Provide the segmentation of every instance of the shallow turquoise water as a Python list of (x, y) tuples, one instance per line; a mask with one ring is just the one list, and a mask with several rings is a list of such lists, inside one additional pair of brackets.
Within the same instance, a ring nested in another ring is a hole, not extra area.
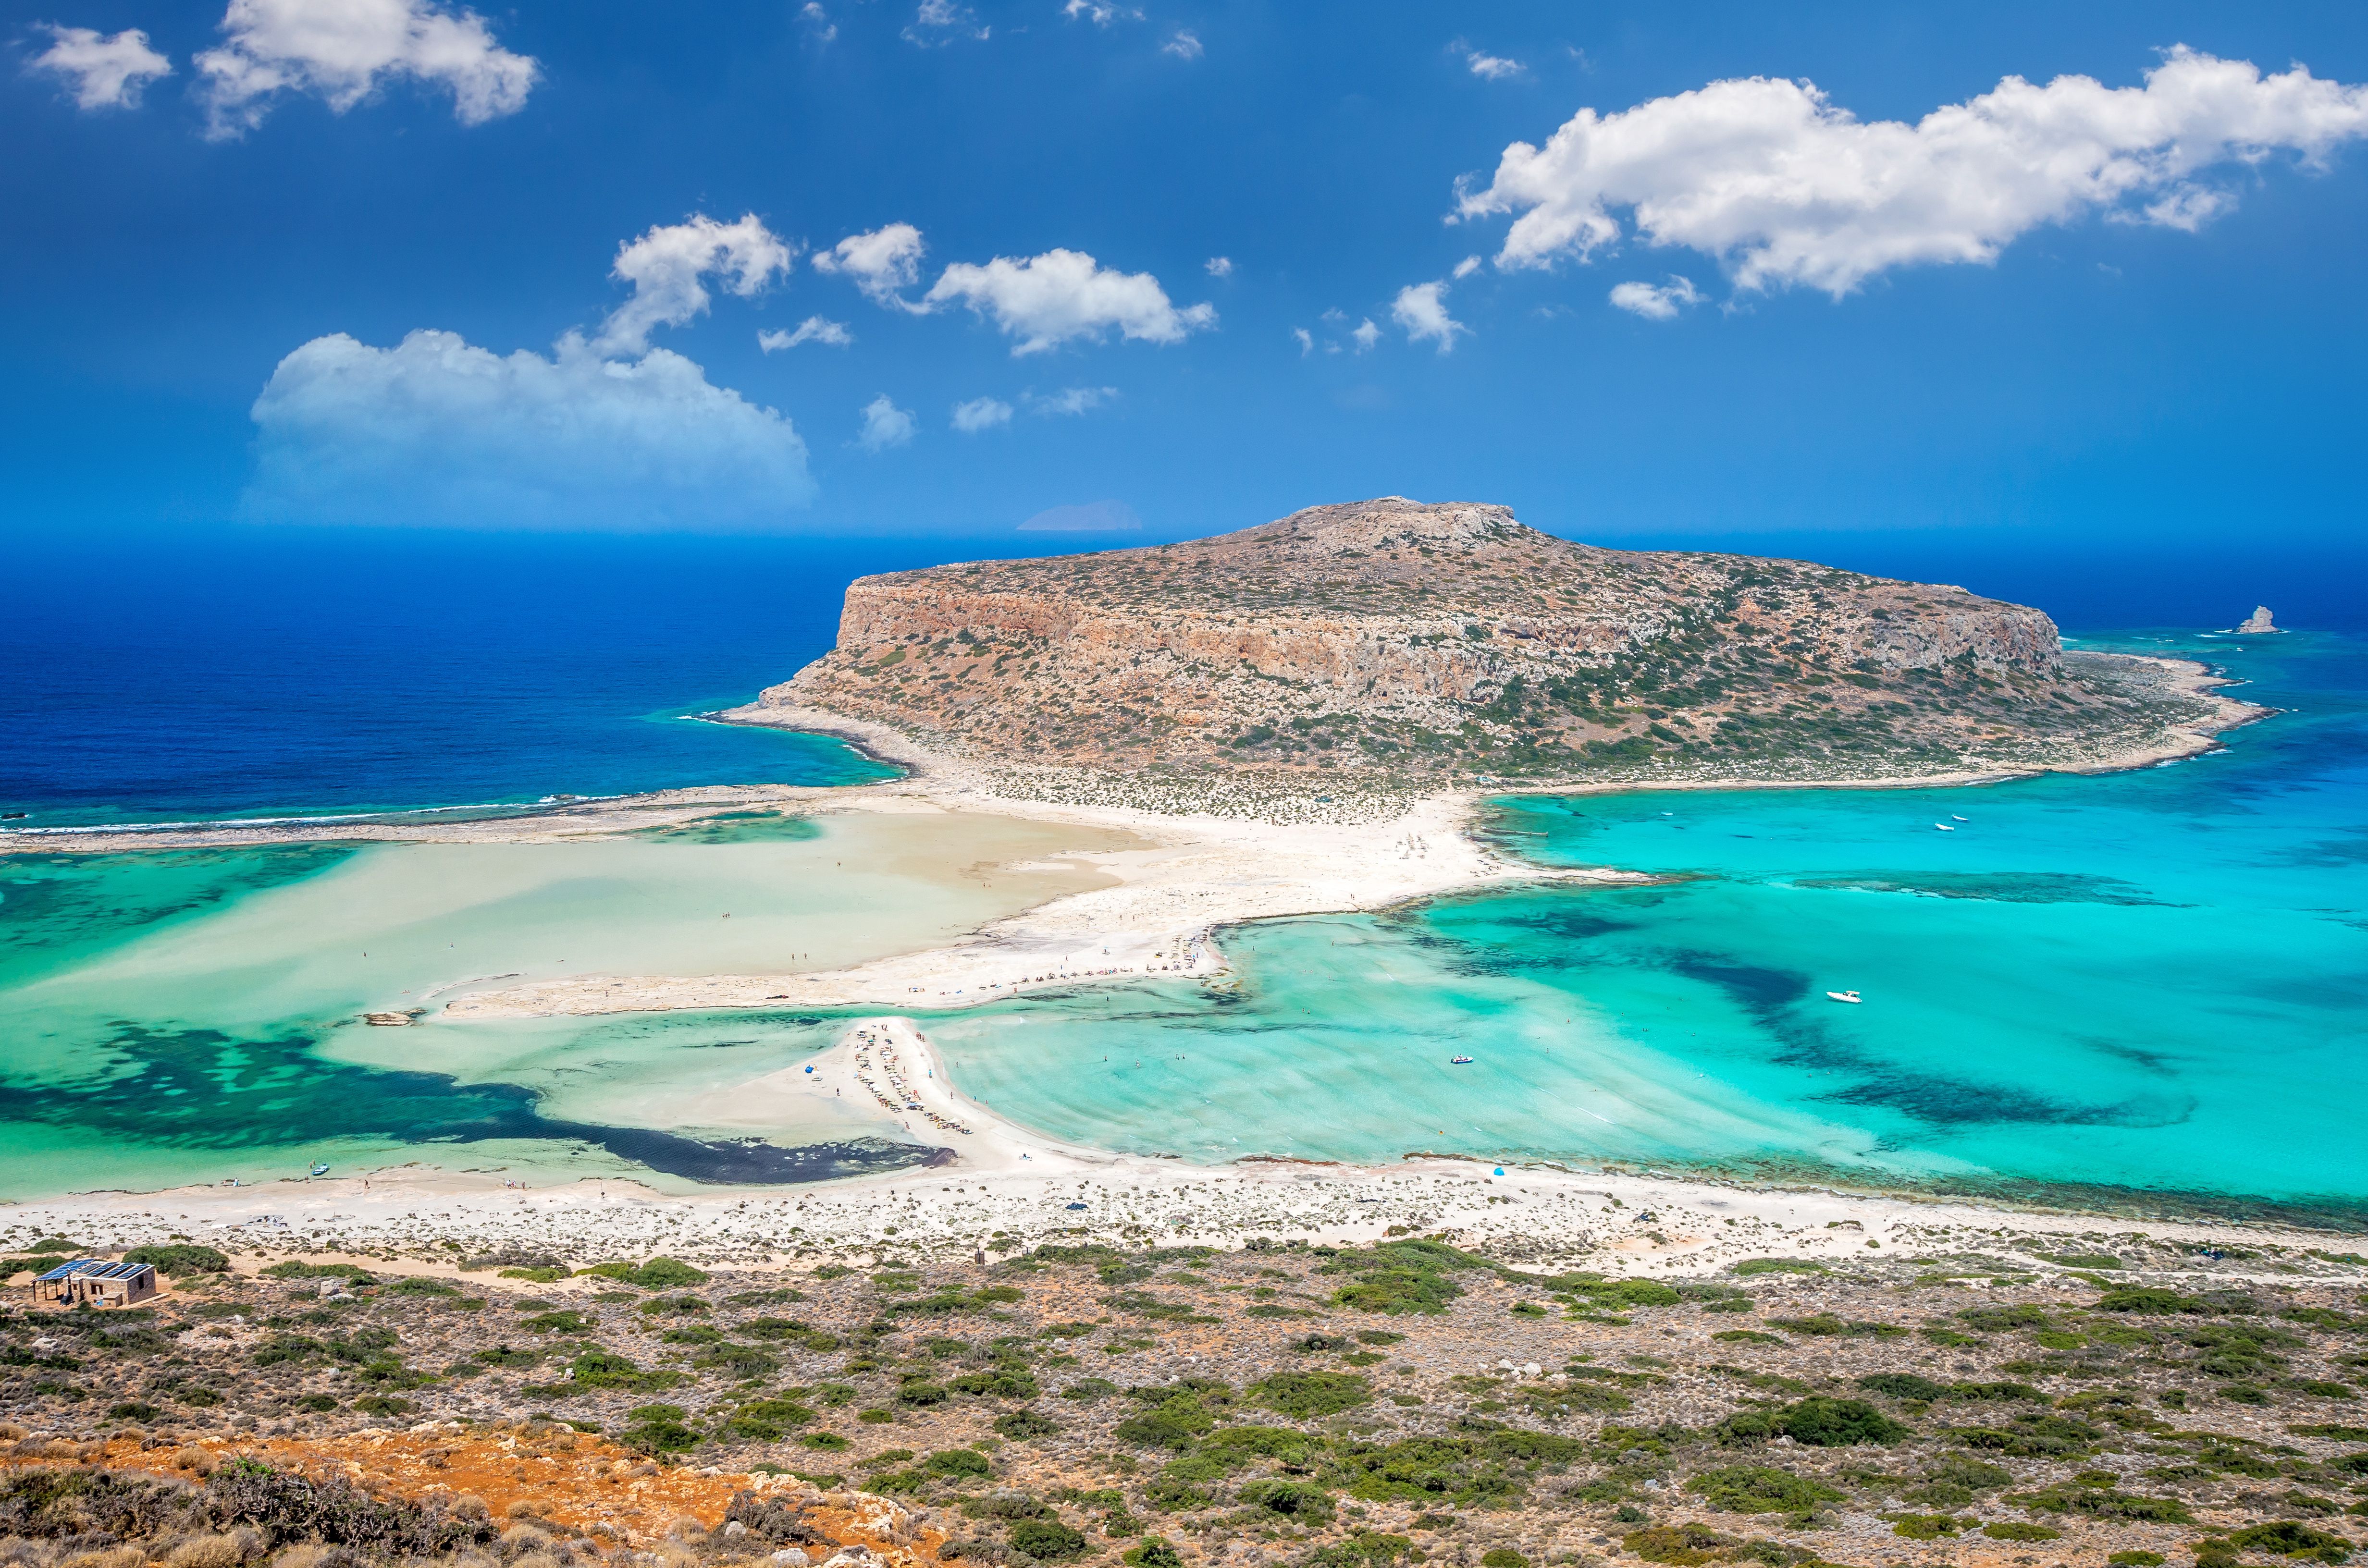
[[(823, 1017), (783, 1013), (446, 1021), (399, 1030), (364, 1025), (363, 1009), (434, 1009), (457, 988), (585, 973), (688, 975), (829, 968), (948, 940), (1024, 903), (1025, 876), (1003, 877), (1007, 892), (933, 875), (909, 828), (860, 815), (804, 822), (733, 812), (694, 827), (562, 843), (332, 846), (0, 858), (0, 1198), (291, 1175), (322, 1159), (342, 1171), (419, 1158), (549, 1176), (654, 1171), (683, 1181), (784, 1179), (927, 1158), (890, 1119), (724, 1093), (822, 1050), (834, 1032)], [(1046, 835), (1026, 827), (977, 845), (989, 858), (1031, 858)]]
[[(2350, 1224), (2368, 1216), (2368, 642), (2295, 636), (2194, 647), (2252, 673), (2251, 696), (2293, 710), (2232, 735), (2222, 754), (2138, 773), (1952, 790), (1672, 792), (1502, 802), (1494, 829), (1535, 859), (1661, 872), (1646, 888), (1535, 885), (1376, 915), (1275, 922), (1226, 934), (1238, 985), (1112, 986), (927, 1017), (961, 1087), (1011, 1118), (1081, 1142), (1212, 1162), (1254, 1153), (1384, 1162), (1416, 1151), (1852, 1178), (1868, 1184), (2030, 1191), (2108, 1202), (2139, 1192), (2225, 1207), (2271, 1204)], [(412, 1159), (554, 1175), (668, 1172), (660, 1185), (743, 1177), (734, 1139), (816, 1147), (895, 1131), (822, 1119), (768, 1125), (766, 1105), (734, 1087), (793, 1066), (835, 1033), (830, 1016), (733, 1014), (362, 1028), (353, 1013), (490, 973), (761, 971), (783, 951), (825, 948), (924, 900), (951, 932), (977, 918), (883, 864), (838, 867), (809, 824), (751, 817), (591, 845), (300, 848), (0, 860), (0, 1196), (284, 1173), (318, 1155), (343, 1166)]]
[[(2233, 734), (2223, 754), (2121, 776), (2039, 779), (1974, 790), (1668, 792), (1504, 802), (1498, 830), (1537, 860), (1654, 870), (1674, 880), (1641, 890), (1543, 886), (1445, 902), (1387, 917), (1275, 923), (1234, 933), (1225, 944), (1243, 978), (1237, 995), (1100, 994), (1001, 1006), (935, 1028), (964, 1087), (1008, 1114), (1073, 1138), (1204, 1159), (1256, 1151), (1369, 1162), (1430, 1148), (1491, 1155), (1831, 1175), (1951, 1188), (2101, 1188), (2269, 1200), (2346, 1220), (2368, 1210), (2368, 650), (2351, 639), (2303, 637), (2196, 647), (2251, 674), (2253, 698), (2296, 710)], [(1854, 987), (1866, 1002), (1838, 1006), (1824, 993)]]

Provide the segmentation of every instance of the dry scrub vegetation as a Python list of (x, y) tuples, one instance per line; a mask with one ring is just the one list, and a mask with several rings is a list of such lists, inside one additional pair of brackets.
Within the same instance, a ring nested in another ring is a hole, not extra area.
[(1300, 1568), (1531, 1568), (1548, 1563), (2242, 1562), (2346, 1560), (2368, 1506), (2368, 1426), (2357, 1412), (2368, 1341), (2359, 1281), (2237, 1282), (2223, 1261), (2182, 1277), (2163, 1256), (2025, 1260), (1965, 1255), (1839, 1265), (1760, 1259), (1697, 1280), (1527, 1274), (1431, 1237), (1358, 1247), (1255, 1244), (1241, 1252), (1052, 1244), (995, 1262), (807, 1256), (789, 1272), (716, 1274), (663, 1258), (574, 1269), (552, 1257), (477, 1260), (488, 1285), (294, 1261), (241, 1278), (205, 1248), (181, 1247), (172, 1295), (130, 1312), (18, 1312), (0, 1325), (9, 1449), (0, 1491), (0, 1561), (35, 1568), (327, 1568), (393, 1560), (552, 1568), (629, 1556), (635, 1562), (923, 1562), (1288, 1564)]

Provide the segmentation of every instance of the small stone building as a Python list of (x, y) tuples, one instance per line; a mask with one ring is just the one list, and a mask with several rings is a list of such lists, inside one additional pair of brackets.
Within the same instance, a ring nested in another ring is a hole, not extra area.
[(52, 1301), (65, 1304), (107, 1307), (126, 1306), (154, 1294), (158, 1287), (156, 1271), (153, 1265), (99, 1259), (80, 1259), (63, 1264), (37, 1277), (32, 1285), (35, 1302)]

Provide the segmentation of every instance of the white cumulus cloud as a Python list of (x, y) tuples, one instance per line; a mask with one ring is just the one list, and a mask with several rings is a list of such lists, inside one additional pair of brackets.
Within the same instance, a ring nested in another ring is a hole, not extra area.
[(910, 443), (917, 427), (912, 413), (897, 407), (887, 394), (882, 393), (863, 407), (864, 422), (856, 442), (866, 450), (874, 453)]
[(866, 296), (881, 305), (914, 309), (897, 292), (917, 281), (919, 261), (926, 248), (919, 230), (909, 223), (894, 222), (873, 231), (848, 236), (828, 250), (815, 253), (812, 264), (818, 272), (849, 278)]
[(838, 35), (838, 28), (830, 19), (827, 12), (818, 0), (807, 0), (799, 12), (800, 17), (809, 28), (811, 36), (816, 44), (826, 45), (835, 40)]
[(1658, 286), (1638, 281), (1623, 282), (1613, 287), (1608, 293), (1611, 304), (1652, 321), (1674, 320), (1682, 308), (1700, 302), (1702, 297), (1689, 278), (1672, 274), (1668, 284)]
[[(1392, 304), (1392, 318), (1406, 331), (1410, 342), (1435, 341), (1439, 354), (1451, 353), (1457, 336), (1470, 330), (1450, 315), (1443, 301), (1449, 286), (1441, 280), (1402, 288)], [(1365, 344), (1360, 328), (1360, 347)]]
[(700, 214), (676, 225), (658, 225), (620, 246), (612, 275), (632, 286), (633, 295), (608, 317), (593, 347), (602, 353), (640, 353), (656, 325), (681, 325), (707, 310), (711, 298), (701, 279), (719, 274), (732, 292), (746, 299), (759, 292), (775, 274), (789, 270), (797, 252), (772, 233), (753, 213), (727, 224)]
[(1203, 45), (1195, 33), (1179, 28), (1160, 48), (1163, 52), (1182, 60), (1190, 61), (1200, 59), (1204, 52)]
[(1062, 13), (1071, 19), (1086, 19), (1099, 27), (1107, 27), (1117, 20), (1142, 20), (1144, 13), (1137, 7), (1117, 4), (1112, 0), (1066, 0)]
[(1298, 345), (1303, 358), (1312, 352), (1314, 340), (1309, 331), (1303, 327), (1293, 327), (1292, 331), (1292, 335)]
[(1371, 349), (1376, 346), (1382, 335), (1381, 330), (1370, 318), (1365, 318), (1349, 335), (1356, 345), (1356, 351), (1360, 354)]
[(390, 349), (370, 347), (343, 333), (313, 339), (282, 359), (251, 410), (259, 430), (257, 473), (242, 504), (259, 520), (558, 529), (763, 528), (813, 498), (805, 445), (787, 417), (708, 382), (700, 365), (662, 348), (630, 362), (606, 359), (571, 332), (549, 358), (524, 350), (502, 358), (450, 332), (418, 330)]
[(173, 74), (169, 58), (151, 48), (146, 32), (133, 28), (108, 36), (90, 28), (38, 24), (52, 40), (49, 49), (28, 62), (28, 69), (54, 74), (70, 82), (77, 107), (85, 110), (137, 107), (146, 83)]
[(456, 117), (464, 124), (476, 125), (521, 108), (540, 72), (535, 59), (501, 49), (483, 18), (470, 10), (451, 11), (426, 0), (232, 0), (221, 25), (225, 42), (196, 56), (213, 138), (236, 136), (260, 124), (279, 94), (299, 91), (321, 97), (339, 114), (365, 99), (386, 80), (406, 78), (440, 86), (454, 94)]
[(991, 28), (979, 24), (973, 11), (953, 0), (921, 0), (914, 22), (904, 28), (902, 35), (906, 40), (925, 48), (945, 45), (961, 39), (983, 40), (990, 37)]
[(959, 263), (948, 266), (923, 301), (932, 308), (958, 302), (993, 318), (1006, 335), (1017, 338), (1015, 356), (1044, 351), (1073, 339), (1099, 339), (1113, 327), (1125, 338), (1167, 344), (1214, 324), (1215, 310), (1206, 302), (1178, 310), (1151, 273), (1128, 274), (1103, 267), (1088, 254), (1061, 248), (1023, 259), (996, 257), (984, 266)]
[(1583, 108), (1543, 146), (1510, 144), (1486, 189), (1459, 191), (1460, 217), (1516, 214), (1497, 259), (1500, 267), (1543, 267), (1567, 256), (1583, 260), (1623, 235), (1622, 212), (1645, 243), (1691, 248), (1726, 264), (1740, 289), (1810, 286), (1839, 298), (1884, 269), (1915, 264), (1986, 263), (2032, 228), (2100, 211), (2128, 221), (2192, 229), (2234, 199), (2197, 177), (2214, 167), (2255, 165), (2282, 151), (2316, 162), (2340, 144), (2368, 134), (2368, 88), (2315, 78), (2303, 65), (2266, 77), (2253, 64), (2175, 47), (2137, 87), (2108, 88), (2089, 76), (2061, 75), (2041, 87), (2014, 75), (1970, 101), (1937, 108), (1917, 122), (1861, 122), (1808, 83), (1760, 78), (1727, 80), (1606, 115)]
[(1486, 80), (1499, 80), (1522, 74), (1527, 68), (1520, 62), (1509, 58), (1494, 56), (1466, 46), (1462, 48), (1470, 73)]
[(853, 335), (844, 324), (833, 322), (818, 315), (806, 317), (794, 330), (766, 330), (757, 335), (760, 350), (768, 354), (795, 347), (808, 342), (814, 342), (832, 347), (848, 347), (854, 341)]
[(1105, 387), (1072, 387), (1050, 395), (1030, 394), (1027, 400), (1031, 412), (1040, 415), (1079, 415), (1101, 406), (1119, 396), (1118, 388)]
[(1235, 264), (1229, 257), (1220, 256), (1211, 257), (1204, 263), (1204, 268), (1211, 277), (1224, 278), (1231, 275), (1235, 269)]
[(1008, 424), (1014, 414), (1013, 405), (990, 396), (984, 396), (956, 404), (951, 413), (951, 426), (959, 432), (972, 433)]

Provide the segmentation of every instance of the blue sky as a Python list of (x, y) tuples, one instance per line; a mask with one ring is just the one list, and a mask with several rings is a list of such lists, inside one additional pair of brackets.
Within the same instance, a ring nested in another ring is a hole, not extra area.
[(586, 0), (471, 12), (425, 0), (233, 0), (227, 10), (131, 0), (17, 0), (0, 86), (6, 369), (0, 444), (11, 531), (46, 540), (282, 525), (1003, 536), (1048, 511), (1081, 544), (1132, 516), (1148, 537), (1186, 537), (1376, 493), (1503, 502), (1555, 532), (1611, 539), (1813, 529), (1990, 530), (2081, 541), (2354, 540), (2368, 313), (2368, 11), (2340, 6), (1447, 6), (849, 0), (656, 8)]

